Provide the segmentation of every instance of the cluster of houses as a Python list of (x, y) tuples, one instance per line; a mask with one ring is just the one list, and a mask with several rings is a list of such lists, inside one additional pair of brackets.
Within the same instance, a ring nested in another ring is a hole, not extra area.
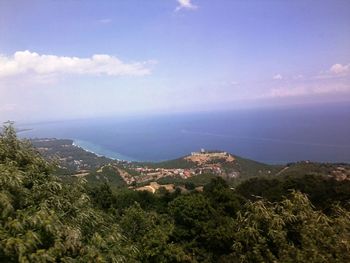
[[(179, 168), (154, 168), (146, 166), (140, 166), (135, 164), (125, 163), (122, 165), (126, 168), (137, 173), (137, 175), (126, 174), (119, 172), (123, 178), (128, 184), (134, 183), (140, 183), (150, 181), (155, 181), (161, 178), (168, 177), (175, 177), (180, 178), (187, 179), (193, 176), (204, 174), (213, 174), (221, 176), (226, 174), (218, 160), (223, 160), (229, 162), (234, 161), (234, 157), (226, 152), (211, 152), (201, 149), (201, 152), (193, 152), (188, 156), (183, 159), (191, 162), (195, 164), (195, 168), (189, 168), (185, 169)], [(230, 176), (233, 177), (237, 177), (237, 173)]]
[(208, 151), (202, 148), (199, 152), (191, 152), (191, 156), (199, 156), (208, 155), (212, 157), (218, 157), (218, 158), (227, 156), (230, 155), (226, 152), (222, 151)]
[(205, 165), (205, 164), (218, 162), (220, 160), (227, 162), (232, 162), (236, 159), (233, 156), (226, 152), (218, 151), (207, 151), (203, 149), (202, 148), (200, 152), (193, 152), (188, 156), (184, 158), (187, 160), (195, 163), (198, 165)]
[(330, 177), (332, 177), (336, 179), (338, 181), (342, 181), (346, 180), (350, 181), (350, 171), (349, 167), (345, 167), (339, 166), (333, 171), (331, 173)]
[(214, 165), (207, 165), (207, 166), (188, 169), (172, 168), (174, 169), (158, 168), (139, 167), (133, 168), (133, 169), (141, 175), (137, 178), (138, 183), (139, 182), (146, 181), (155, 180), (159, 179), (163, 177), (179, 177), (185, 179), (189, 178), (193, 176), (208, 173), (220, 175), (222, 171), (221, 167), (218, 165), (212, 164)]
[(73, 160), (73, 164), (76, 166), (76, 170), (89, 169), (91, 169), (91, 166), (87, 163), (86, 163), (82, 160)]

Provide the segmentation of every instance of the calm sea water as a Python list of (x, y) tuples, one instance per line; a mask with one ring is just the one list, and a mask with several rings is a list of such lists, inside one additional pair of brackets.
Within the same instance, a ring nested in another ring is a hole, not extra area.
[(23, 128), (32, 128), (33, 130), (21, 133), (20, 136), (29, 138), (38, 137), (72, 138), (77, 145), (101, 155), (119, 159), (143, 161), (158, 161), (176, 158), (198, 150), (202, 148), (213, 150), (224, 150), (240, 156), (268, 163), (283, 163), (304, 160), (308, 160), (324, 162), (350, 162), (350, 104), (343, 103), (338, 105), (330, 104), (284, 109), (265, 109), (193, 114), (182, 114), (163, 116), (133, 117), (128, 119), (122, 118), (104, 118), (85, 120), (19, 125)]

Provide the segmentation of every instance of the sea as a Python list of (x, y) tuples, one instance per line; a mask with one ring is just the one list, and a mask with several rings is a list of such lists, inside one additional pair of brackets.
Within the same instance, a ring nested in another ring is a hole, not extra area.
[(148, 115), (128, 117), (108, 117), (77, 120), (31, 123), (19, 123), (18, 126), (23, 129), (32, 129), (20, 133), (20, 137), (31, 138), (68, 138), (74, 140), (74, 144), (94, 153), (115, 159), (131, 161), (160, 161), (178, 158), (201, 149), (226, 151), (239, 156), (270, 164), (279, 164), (307, 160), (319, 162), (343, 162), (350, 163), (350, 103), (339, 103), (337, 104), (320, 104), (304, 106), (282, 107), (209, 112)]

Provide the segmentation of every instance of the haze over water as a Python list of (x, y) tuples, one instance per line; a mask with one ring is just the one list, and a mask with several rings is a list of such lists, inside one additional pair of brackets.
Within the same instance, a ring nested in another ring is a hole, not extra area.
[(162, 115), (143, 117), (121, 118), (103, 118), (21, 125), (22, 128), (32, 128), (34, 129), (20, 134), (25, 137), (45, 137), (70, 138), (74, 140), (76, 144), (95, 153), (113, 158), (142, 161), (158, 161), (177, 158), (202, 148), (224, 150), (240, 156), (268, 163), (285, 163), (303, 160), (309, 160), (323, 162), (350, 162), (350, 106), (347, 102), (335, 104), (321, 104), (300, 107), (273, 109), (256, 109), (206, 113)]

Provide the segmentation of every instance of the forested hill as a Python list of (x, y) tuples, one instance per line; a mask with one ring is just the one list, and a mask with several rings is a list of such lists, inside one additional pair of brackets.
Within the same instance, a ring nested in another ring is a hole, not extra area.
[[(349, 210), (350, 192), (349, 180), (345, 177), (325, 176), (317, 173), (297, 175), (290, 174), (276, 178), (257, 177), (247, 180), (233, 189), (220, 177), (216, 177), (200, 191), (195, 190), (184, 193), (177, 191), (171, 193), (162, 188), (153, 194), (145, 191), (135, 191), (127, 188), (111, 189), (107, 183), (96, 187), (87, 185), (83, 178), (71, 182), (63, 181), (51, 173), (56, 168), (47, 162), (28, 142), (19, 140), (12, 126), (6, 126), (0, 136), (0, 262), (350, 262), (350, 214)], [(291, 168), (282, 172), (293, 172)]]

